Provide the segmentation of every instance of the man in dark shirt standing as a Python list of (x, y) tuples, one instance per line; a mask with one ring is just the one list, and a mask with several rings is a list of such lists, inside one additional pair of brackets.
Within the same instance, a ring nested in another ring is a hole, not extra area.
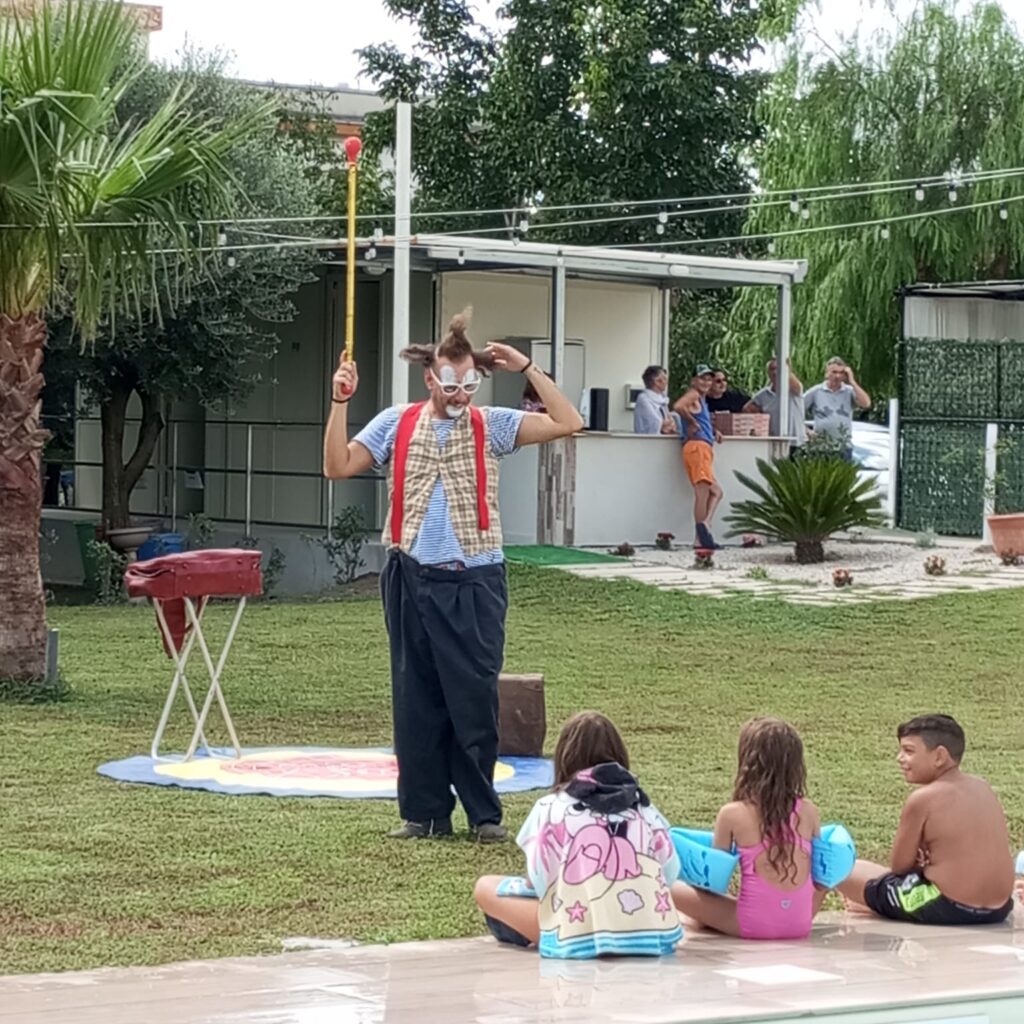
[(744, 407), (750, 400), (750, 396), (738, 389), (729, 389), (729, 381), (727, 373), (720, 368), (715, 369), (711, 387), (706, 399), (707, 405), (711, 413), (723, 412), (734, 413), (741, 413)]

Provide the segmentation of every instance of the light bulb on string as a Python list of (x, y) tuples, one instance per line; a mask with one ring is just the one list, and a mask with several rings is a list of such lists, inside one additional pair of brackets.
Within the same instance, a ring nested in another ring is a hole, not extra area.
[(371, 261), (375, 259), (377, 255), (377, 251), (375, 246), (371, 245), (366, 251), (365, 258), (367, 261)]
[(457, 262), (461, 266), (465, 264), (465, 254), (464, 250), (460, 249), (458, 253)]
[(958, 199), (958, 192), (955, 183), (951, 183), (948, 188), (948, 199), (951, 204), (955, 204)]
[(223, 226), (218, 228), (217, 239), (217, 246), (224, 246), (227, 242), (227, 236)]
[(1005, 202), (1000, 204), (999, 211), (999, 218), (1005, 222), (1008, 218), (1008, 210), (1007, 206)]
[(375, 224), (373, 231), (373, 239), (376, 244), (382, 241), (384, 237), (384, 233), (382, 228), (378, 225)]
[(808, 204), (804, 202), (801, 208), (800, 213), (803, 220), (808, 220), (810, 216), (810, 212)]
[(918, 182), (915, 188), (914, 195), (916, 202), (922, 202), (925, 198), (925, 191), (922, 183)]
[(767, 250), (769, 254), (774, 254), (776, 251), (776, 243), (774, 239), (770, 239), (767, 244)]
[(227, 257), (226, 263), (228, 268), (234, 268), (237, 262), (236, 257), (232, 255)]
[(789, 208), (792, 213), (796, 214), (800, 212), (800, 204), (798, 195), (794, 191), (791, 195), (789, 204)]
[(886, 223), (881, 226), (880, 233), (882, 240), (888, 240), (890, 237), (890, 228)]
[(665, 231), (665, 224), (659, 220), (659, 222), (655, 226), (655, 230), (658, 235), (664, 235)]
[(535, 202), (531, 202), (527, 210), (528, 215), (531, 217), (535, 216), (538, 212), (538, 208)]
[(667, 224), (668, 220), (668, 215), (666, 210), (662, 205), (659, 209), (657, 216), (658, 222), (663, 225)]
[(520, 234), (524, 235), (528, 233), (530, 225), (529, 224), (529, 220), (524, 216), (519, 222), (518, 226), (518, 230)]

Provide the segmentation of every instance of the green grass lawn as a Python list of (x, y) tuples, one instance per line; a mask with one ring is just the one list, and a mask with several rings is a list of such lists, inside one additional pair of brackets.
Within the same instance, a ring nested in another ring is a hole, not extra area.
[[(113, 783), (94, 773), (101, 762), (147, 750), (171, 674), (148, 608), (53, 608), (50, 620), (61, 628), (62, 668), (74, 688), (70, 701), (46, 705), (0, 704), (0, 973), (78, 968), (275, 951), (287, 935), (346, 936), (367, 942), (472, 935), (483, 930), (470, 896), (478, 873), (521, 871), (516, 847), (479, 847), (464, 839), (399, 844), (381, 837), (397, 820), (394, 802), (242, 797)], [(543, 671), (547, 679), (550, 748), (565, 715), (585, 707), (600, 708), (619, 724), (630, 746), (635, 768), (657, 805), (675, 822), (706, 826), (729, 795), (738, 727), (752, 714), (777, 713), (799, 726), (808, 749), (811, 793), (827, 818), (847, 822), (865, 855), (884, 856), (906, 790), (894, 766), (894, 725), (914, 713), (943, 709), (962, 719), (968, 734), (967, 767), (990, 777), (1005, 801), (1015, 842), (1024, 843), (1024, 694), (1024, 594), (1020, 591), (833, 609), (798, 608), (737, 598), (717, 602), (621, 582), (587, 581), (542, 568), (514, 567), (506, 667), (511, 671)], [(385, 745), (390, 739), (388, 664), (379, 606), (371, 601), (253, 605), (247, 614), (225, 677), (232, 710), (244, 744)], [(517, 828), (537, 793), (506, 797), (507, 823)], [(183, 749), (186, 737), (181, 706), (169, 749)], [(219, 640), (228, 612), (216, 607), (208, 614)]]

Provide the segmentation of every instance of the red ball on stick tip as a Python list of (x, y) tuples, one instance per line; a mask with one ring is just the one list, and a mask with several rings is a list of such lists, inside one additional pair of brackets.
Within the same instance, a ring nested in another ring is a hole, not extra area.
[(344, 148), (348, 162), (353, 163), (358, 161), (361, 152), (362, 146), (360, 138), (356, 136), (350, 136), (344, 140)]

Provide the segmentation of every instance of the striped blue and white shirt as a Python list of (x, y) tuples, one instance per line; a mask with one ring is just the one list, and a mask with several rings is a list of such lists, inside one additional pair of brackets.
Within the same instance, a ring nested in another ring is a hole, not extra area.
[[(454, 532), (442, 479), (438, 477), (425, 516), (410, 553), (413, 559), (424, 565), (440, 565), (459, 561), (468, 568), (501, 563), (504, 556), (500, 548), (469, 556), (465, 554)], [(354, 438), (369, 451), (378, 469), (384, 468), (393, 451), (402, 407), (391, 407), (377, 414)], [(503, 407), (485, 407), (480, 410), (486, 416), (491, 453), (499, 459), (516, 452), (516, 438), (525, 412)], [(453, 419), (432, 419), (439, 449), (443, 449), (455, 424)]]

